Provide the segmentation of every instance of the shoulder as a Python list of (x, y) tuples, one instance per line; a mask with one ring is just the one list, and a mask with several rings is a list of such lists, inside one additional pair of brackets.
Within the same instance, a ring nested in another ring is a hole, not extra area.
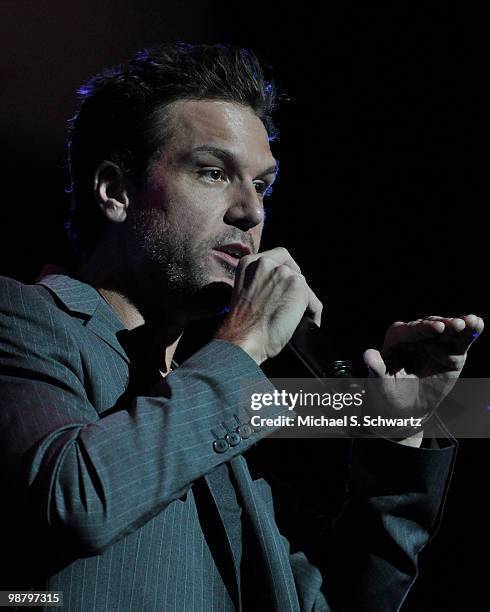
[(7, 277), (0, 277), (0, 339), (6, 339), (21, 338), (23, 344), (34, 345), (43, 338), (47, 341), (58, 343), (61, 336), (65, 345), (70, 343), (68, 329), (70, 325), (69, 318), (57, 306), (49, 296), (49, 292), (43, 287), (39, 285), (29, 285)]
[(47, 314), (48, 314), (58, 309), (47, 296), (47, 292), (39, 285), (29, 285), (11, 278), (0, 276), (0, 316), (17, 317), (25, 318), (26, 320), (35, 319), (39, 319), (44, 320)]

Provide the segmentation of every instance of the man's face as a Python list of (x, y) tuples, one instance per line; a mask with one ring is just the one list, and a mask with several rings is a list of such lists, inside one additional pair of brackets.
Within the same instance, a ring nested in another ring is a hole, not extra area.
[(211, 283), (225, 283), (232, 287), (238, 260), (224, 250), (240, 255), (258, 252), (264, 219), (263, 198), (275, 178), (276, 162), (271, 153), (267, 133), (263, 124), (249, 107), (222, 101), (208, 101), (180, 100), (170, 106), (170, 120), (172, 137), (152, 167), (146, 186), (137, 192), (130, 204), (128, 213), (129, 237), (132, 255), (137, 257), (139, 271), (143, 271), (157, 293), (159, 286), (165, 287), (166, 296), (186, 301)]

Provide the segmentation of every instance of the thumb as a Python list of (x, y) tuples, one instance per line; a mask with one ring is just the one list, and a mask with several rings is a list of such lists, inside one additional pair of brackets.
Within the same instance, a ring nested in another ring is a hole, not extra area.
[(376, 377), (380, 377), (386, 375), (386, 365), (381, 356), (380, 351), (373, 349), (369, 349), (364, 352), (363, 357), (364, 362), (367, 367), (369, 371), (369, 376)]

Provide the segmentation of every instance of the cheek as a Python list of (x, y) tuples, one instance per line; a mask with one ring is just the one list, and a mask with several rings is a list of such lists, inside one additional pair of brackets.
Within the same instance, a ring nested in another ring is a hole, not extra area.
[(172, 207), (172, 215), (179, 227), (186, 228), (190, 228), (192, 234), (206, 236), (222, 231), (224, 210), (210, 193), (205, 192), (201, 194), (195, 192), (192, 197), (182, 199)]
[(178, 206), (172, 207), (167, 219), (167, 231), (173, 233), (179, 242), (187, 247), (190, 252), (199, 251), (215, 239), (217, 231), (217, 223), (212, 218), (201, 209), (196, 208), (187, 203), (181, 202)]
[(158, 236), (165, 231), (168, 224), (168, 219), (165, 211), (157, 208), (152, 208), (146, 203), (144, 207), (136, 209), (134, 207), (129, 209), (127, 229), (131, 232), (135, 232), (136, 234), (144, 239), (150, 239), (150, 237)]
[(181, 240), (189, 239), (193, 242), (202, 242), (208, 240), (212, 240), (214, 236), (222, 230), (224, 213), (226, 209), (224, 203), (216, 191), (203, 187), (195, 182), (192, 177), (184, 176), (175, 181), (161, 180), (152, 186), (147, 195), (145, 206), (153, 208), (153, 214), (161, 218), (167, 231), (174, 231), (180, 236)]

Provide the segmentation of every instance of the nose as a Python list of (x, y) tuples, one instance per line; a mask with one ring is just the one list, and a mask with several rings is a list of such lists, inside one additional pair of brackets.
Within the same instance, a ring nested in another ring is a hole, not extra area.
[(264, 208), (262, 200), (258, 194), (254, 185), (249, 183), (248, 185), (242, 184), (238, 185), (235, 191), (230, 194), (230, 204), (227, 209), (224, 218), (225, 223), (232, 225), (244, 231), (246, 231), (261, 224), (264, 220)]

